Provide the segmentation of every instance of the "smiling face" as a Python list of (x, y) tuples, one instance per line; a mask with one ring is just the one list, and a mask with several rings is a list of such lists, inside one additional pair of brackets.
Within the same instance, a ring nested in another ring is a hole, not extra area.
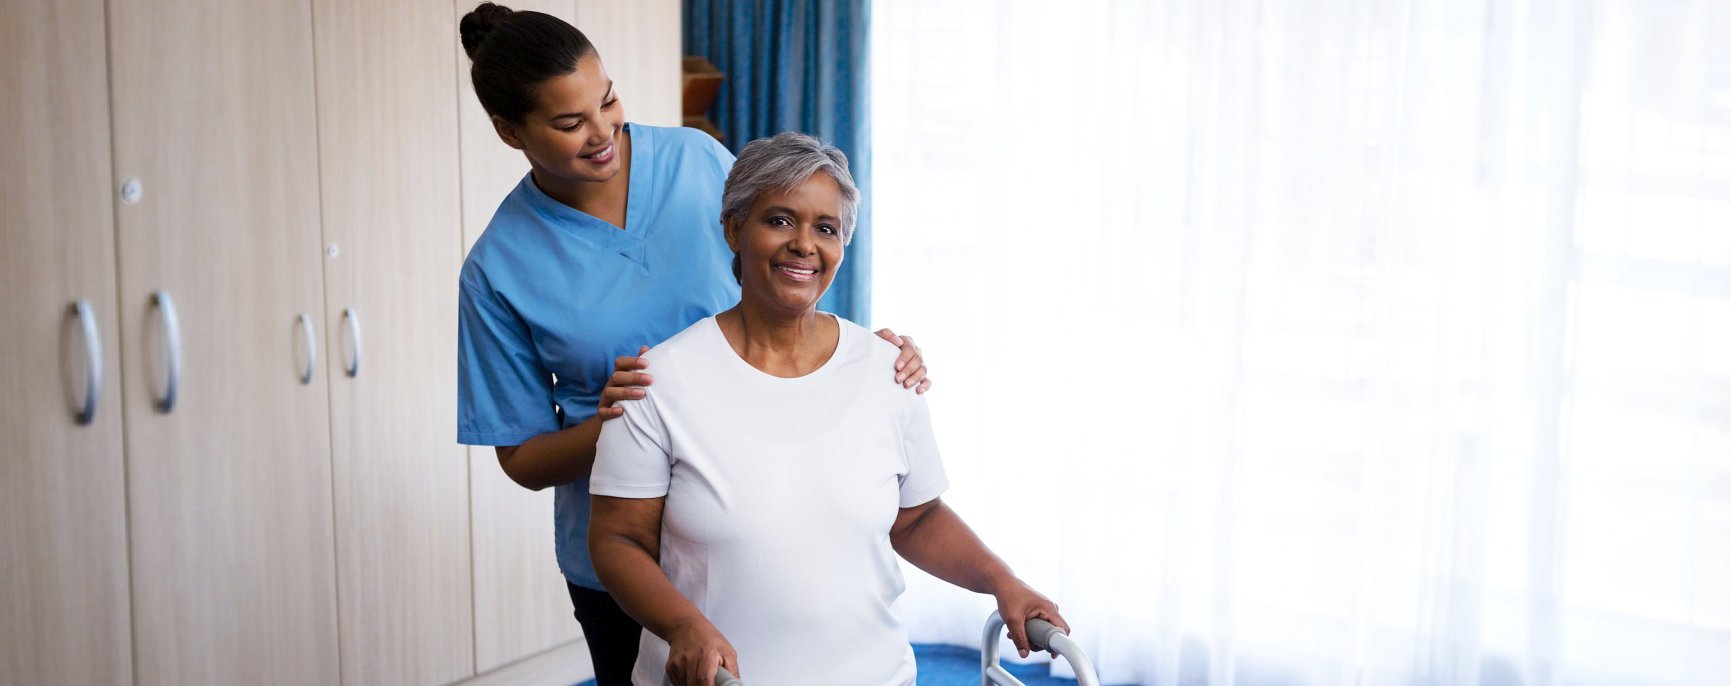
[(741, 267), (742, 303), (793, 314), (813, 312), (843, 262), (842, 209), (844, 197), (839, 185), (829, 174), (819, 170), (789, 192), (771, 190), (758, 195), (747, 214), (730, 219), (724, 232), (730, 247), (738, 254)]
[(523, 122), (511, 122), (497, 116), (492, 117), (498, 136), (512, 147), (524, 151), (539, 179), (544, 178), (563, 184), (579, 182), (604, 183), (619, 173), (621, 164), (617, 143), (625, 121), (622, 106), (599, 58), (592, 54), (578, 60), (575, 71), (542, 81), (536, 90), (538, 107), (523, 117)]

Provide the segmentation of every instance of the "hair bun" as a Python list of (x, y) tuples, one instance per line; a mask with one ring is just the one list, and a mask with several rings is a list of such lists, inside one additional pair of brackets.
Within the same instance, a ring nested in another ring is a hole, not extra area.
[(501, 23), (511, 17), (514, 13), (510, 8), (490, 2), (483, 2), (462, 18), (459, 25), (461, 41), (467, 55), (473, 60), (480, 47), (491, 31)]

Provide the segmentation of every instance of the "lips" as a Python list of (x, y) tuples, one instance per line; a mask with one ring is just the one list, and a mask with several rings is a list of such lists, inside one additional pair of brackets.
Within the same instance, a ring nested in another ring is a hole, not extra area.
[(593, 153), (585, 155), (581, 155), (579, 158), (591, 163), (599, 165), (608, 163), (614, 158), (616, 145), (610, 141), (605, 147)]
[(810, 281), (815, 279), (820, 270), (813, 266), (799, 263), (781, 263), (772, 265), (773, 269), (787, 278), (797, 281)]

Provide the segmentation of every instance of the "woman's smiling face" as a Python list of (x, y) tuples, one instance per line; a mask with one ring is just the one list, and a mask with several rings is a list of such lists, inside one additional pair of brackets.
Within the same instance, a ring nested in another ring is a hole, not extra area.
[(591, 54), (578, 60), (575, 71), (543, 81), (536, 89), (538, 107), (524, 116), (524, 121), (517, 125), (494, 116), (494, 124), (507, 144), (524, 151), (532, 164), (539, 172), (564, 182), (603, 182), (613, 178), (622, 169), (616, 145), (625, 121), (622, 107), (599, 57)]
[(839, 185), (827, 172), (814, 173), (790, 192), (771, 190), (758, 195), (746, 215), (732, 220), (726, 228), (727, 242), (740, 257), (742, 302), (791, 313), (815, 311), (818, 301), (833, 281), (835, 273), (843, 261), (842, 216), (843, 194)]

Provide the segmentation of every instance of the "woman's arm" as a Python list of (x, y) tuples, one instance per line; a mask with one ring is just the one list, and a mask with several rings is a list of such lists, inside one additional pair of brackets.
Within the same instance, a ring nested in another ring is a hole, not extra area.
[(509, 478), (525, 488), (538, 491), (550, 487), (571, 483), (588, 475), (593, 467), (596, 443), (600, 433), (602, 420), (597, 416), (565, 429), (536, 436), (518, 446), (497, 446), (496, 452), (501, 466)]
[(650, 349), (642, 345), (637, 356), (621, 356), (616, 358), (615, 369), (602, 393), (598, 403), (598, 413), (577, 425), (534, 437), (520, 445), (496, 447), (497, 457), (507, 476), (523, 487), (535, 490), (566, 484), (588, 476), (593, 468), (597, 445), (603, 421), (623, 415), (623, 408), (614, 405), (620, 400), (643, 398), (643, 388), (653, 384), (652, 376), (643, 371), (649, 363), (641, 357)]
[(741, 677), (734, 649), (701, 612), (674, 588), (658, 565), (659, 537), (665, 498), (632, 499), (593, 495), (589, 537), (590, 555), (600, 579), (623, 610), (647, 629), (670, 644), (666, 673), (673, 683), (683, 686), (710, 686), (720, 666)]
[(1069, 628), (1054, 603), (1022, 582), (1001, 559), (992, 553), (964, 521), (939, 498), (920, 505), (900, 510), (889, 534), (896, 552), (919, 568), (947, 582), (975, 592), (995, 596), (1012, 641), (1023, 657), (1027, 657), (1029, 646), (1024, 625), (1027, 619), (1038, 617), (1051, 622), (1068, 632)]

